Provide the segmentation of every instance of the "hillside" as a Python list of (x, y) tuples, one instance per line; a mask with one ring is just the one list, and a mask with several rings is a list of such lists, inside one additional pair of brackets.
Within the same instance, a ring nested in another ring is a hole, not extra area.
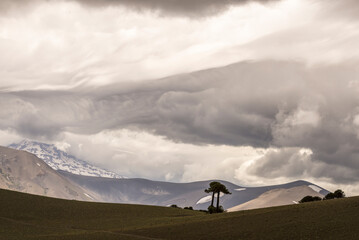
[(350, 198), (295, 205), (210, 215), (195, 211), (161, 207), (134, 205), (97, 203), (55, 199), (4, 190), (0, 190), (0, 225), (0, 239), (14, 240), (19, 239), (59, 239), (63, 240), (80, 239), (185, 239), (334, 239), (356, 239), (359, 234), (357, 223), (359, 216), (359, 197)]
[(262, 194), (258, 197), (254, 199), (239, 205), (233, 207), (228, 209), (229, 212), (236, 211), (252, 209), (278, 206), (287, 205), (300, 202), (298, 201), (304, 197), (302, 196), (317, 196), (323, 198), (324, 196), (314, 190), (310, 187), (303, 185), (304, 186), (299, 186), (285, 189), (281, 188), (270, 190)]
[(91, 201), (98, 198), (96, 194), (90, 191), (86, 190), (59, 174), (40, 159), (34, 155), (27, 152), (12, 149), (0, 146), (0, 188), (19, 191), (29, 193), (54, 197), (67, 199), (71, 199)]

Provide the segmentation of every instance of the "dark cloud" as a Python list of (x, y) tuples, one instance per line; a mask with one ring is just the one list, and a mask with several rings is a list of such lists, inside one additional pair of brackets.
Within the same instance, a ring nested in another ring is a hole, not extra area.
[(234, 5), (244, 4), (248, 2), (256, 2), (265, 3), (279, 0), (225, 0), (221, 1), (211, 0), (73, 0), (85, 5), (97, 7), (106, 6), (122, 6), (129, 7), (135, 10), (148, 10), (159, 11), (163, 14), (188, 15), (186, 16), (197, 17), (205, 15), (214, 15), (219, 13)]
[[(163, 15), (182, 15), (196, 18), (204, 16), (215, 15), (227, 9), (232, 6), (253, 2), (266, 3), (281, 0), (225, 0), (221, 1), (211, 0), (48, 0), (47, 2), (58, 2), (60, 1), (77, 2), (84, 6), (97, 8), (102, 7), (121, 6), (129, 8), (136, 11), (156, 11)], [(38, 3), (45, 2), (44, 0), (5, 0), (0, 2), (0, 9), (5, 10), (15, 10), (19, 8), (27, 7)]]
[[(293, 147), (294, 148), (282, 148), (275, 151), (271, 150), (263, 157), (257, 160), (249, 167), (248, 172), (253, 175), (260, 177), (269, 179), (282, 178), (284, 177), (294, 179), (304, 178), (329, 179), (333, 180), (337, 183), (348, 184), (359, 181), (358, 172), (358, 168), (353, 168), (345, 162), (337, 161), (341, 158), (335, 158), (338, 160), (334, 163), (330, 163), (326, 157), (322, 158), (312, 154), (302, 149)], [(353, 160), (348, 161), (352, 162)], [(346, 155), (348, 155), (347, 151)]]
[[(243, 62), (224, 67), (175, 76), (159, 80), (91, 89), (92, 88), (64, 92), (48, 91), (33, 91), (1, 94), (0, 128), (12, 130), (29, 137), (53, 138), (64, 131), (83, 134), (92, 134), (107, 129), (119, 129), (123, 128), (140, 130), (163, 136), (174, 141), (196, 144), (206, 144), (261, 147), (276, 147), (280, 149), (297, 149), (267, 156), (253, 171), (254, 174), (270, 177), (277, 174), (269, 169), (283, 169), (282, 175), (298, 176), (311, 166), (313, 175), (327, 177), (341, 182), (356, 181), (359, 174), (359, 80), (359, 70), (356, 63), (314, 67), (308, 68), (300, 63), (288, 62), (262, 61), (264, 62)], [(310, 148), (314, 153), (308, 158), (302, 159), (298, 152), (300, 148)], [(341, 173), (335, 171), (336, 167), (342, 169)]]

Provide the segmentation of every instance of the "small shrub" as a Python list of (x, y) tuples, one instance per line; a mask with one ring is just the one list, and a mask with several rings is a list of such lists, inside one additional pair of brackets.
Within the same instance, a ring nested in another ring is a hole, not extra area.
[(219, 206), (219, 210), (218, 208), (217, 213), (223, 213), (224, 212), (224, 208), (221, 206)]
[(209, 206), (208, 209), (208, 213), (210, 213), (211, 214), (216, 212), (216, 208), (213, 206)]
[(300, 200), (299, 203), (311, 202), (316, 201), (320, 201), (323, 199), (317, 196), (306, 196)]
[(324, 200), (328, 200), (336, 198), (335, 197), (334, 193), (328, 193), (324, 198)]
[(345, 197), (345, 193), (340, 189), (339, 189), (335, 191), (334, 194), (335, 198), (344, 198)]
[(213, 206), (209, 206), (208, 209), (208, 213), (212, 214), (213, 213), (220, 213), (224, 212), (224, 210), (222, 206), (219, 206), (219, 207), (218, 211), (217, 208)]
[(191, 210), (193, 210), (193, 207), (191, 206), (187, 207), (184, 207), (184, 209)]
[(340, 189), (337, 190), (333, 193), (328, 193), (324, 198), (324, 200), (326, 200), (338, 198), (343, 198), (345, 197), (345, 193)]
[(176, 208), (180, 208), (175, 204), (173, 204), (169, 207)]

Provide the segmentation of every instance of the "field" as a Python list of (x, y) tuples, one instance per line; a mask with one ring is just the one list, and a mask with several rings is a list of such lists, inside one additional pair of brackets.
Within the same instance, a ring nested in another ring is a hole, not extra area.
[(117, 204), (94, 203), (64, 200), (50, 198), (31, 195), (4, 190), (0, 190), (0, 240), (25, 239), (56, 239), (67, 240), (74, 239), (78, 240), (93, 239), (103, 240), (110, 239), (242, 239), (359, 239), (359, 197), (334, 200), (279, 207), (211, 215), (195, 211), (163, 207)]

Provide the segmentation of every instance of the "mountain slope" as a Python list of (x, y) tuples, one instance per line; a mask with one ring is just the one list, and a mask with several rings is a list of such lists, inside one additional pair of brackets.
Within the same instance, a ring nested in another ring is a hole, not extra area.
[(80, 175), (91, 176), (103, 177), (114, 178), (122, 178), (122, 176), (112, 172), (100, 168), (90, 164), (73, 156), (68, 154), (65, 152), (58, 149), (55, 145), (26, 140), (24, 140), (19, 143), (9, 145), (9, 147), (15, 149), (19, 150), (23, 150), (35, 154), (39, 158), (43, 160), (51, 167), (56, 170), (61, 170)]
[(259, 208), (273, 207), (274, 206), (289, 205), (295, 203), (297, 204), (299, 200), (300, 200), (305, 196), (317, 196), (323, 198), (324, 194), (317, 192), (310, 187), (312, 185), (306, 186), (308, 185), (299, 186), (285, 189), (286, 188), (279, 188), (270, 190), (262, 194), (254, 199), (234, 207), (228, 209), (229, 212), (236, 211), (252, 209)]
[[(208, 188), (209, 184), (212, 180), (187, 183), (172, 183), (168, 182), (152, 181), (144, 179), (113, 179), (93, 177), (75, 175), (65, 172), (59, 171), (59, 173), (86, 189), (94, 192), (101, 196), (101, 200), (106, 202), (125, 203), (130, 203), (165, 206), (175, 204), (181, 207), (191, 206), (195, 209), (207, 209), (211, 200), (211, 195), (204, 192), (204, 189)], [(245, 188), (226, 181), (220, 181), (227, 187), (232, 194), (221, 197), (220, 204), (226, 209), (234, 207), (257, 198), (266, 192), (277, 189), (291, 189), (297, 187), (306, 187), (313, 186), (317, 188), (320, 193), (314, 192), (317, 194), (325, 195), (328, 191), (305, 181), (298, 181), (286, 184), (262, 187), (255, 187)], [(307, 192), (299, 193), (295, 196), (291, 195), (293, 197), (288, 204), (293, 204), (293, 201), (299, 201)], [(255, 209), (255, 206), (250, 207)], [(270, 204), (268, 206), (275, 206)]]
[(79, 200), (92, 201), (99, 197), (90, 191), (86, 191), (79, 186), (69, 180), (58, 173), (34, 155), (27, 152), (4, 147), (0, 147), (0, 188), (18, 191), (35, 194), (67, 199), (74, 199)]

